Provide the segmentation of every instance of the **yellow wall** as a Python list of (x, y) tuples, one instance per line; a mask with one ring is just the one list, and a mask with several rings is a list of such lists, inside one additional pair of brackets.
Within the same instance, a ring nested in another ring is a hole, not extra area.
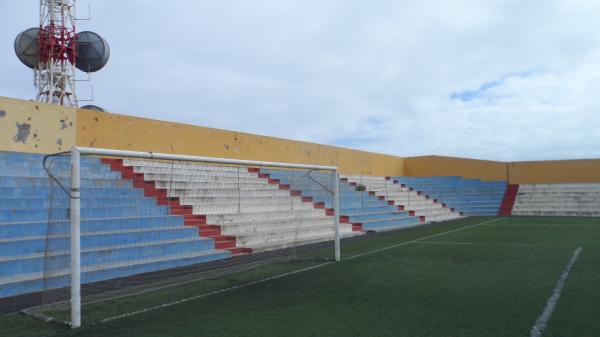
[(506, 163), (501, 162), (460, 158), (437, 156), (421, 156), (417, 157), (407, 157), (404, 161), (404, 175), (409, 176), (462, 176), (466, 178), (477, 178), (488, 181), (499, 180), (506, 180), (507, 172)]
[(403, 171), (403, 158), (336, 147), (237, 132), (140, 118), (80, 109), (78, 113), (77, 135), (76, 142), (79, 146), (158, 152), (267, 161), (330, 165), (337, 165), (342, 173), (351, 174), (380, 175), (401, 175)]
[(75, 109), (69, 109), (53, 105), (32, 102), (0, 97), (0, 150), (7, 151), (41, 153), (51, 153), (69, 150), (75, 141), (76, 119)]
[(583, 160), (570, 160), (548, 161), (513, 162), (508, 164), (510, 183), (514, 184), (535, 183), (583, 183), (600, 182), (600, 159), (585, 159)]
[(405, 158), (317, 144), (208, 128), (86, 110), (77, 110), (51, 105), (0, 97), (0, 151), (13, 151), (43, 153), (50, 153), (68, 150), (73, 145), (207, 156), (296, 163), (337, 165), (342, 173), (386, 176), (391, 175), (426, 176), (453, 175), (486, 180), (506, 180), (508, 175), (510, 183), (555, 183), (600, 182), (600, 159), (523, 162), (506, 163), (500, 162), (437, 156), (426, 156)]

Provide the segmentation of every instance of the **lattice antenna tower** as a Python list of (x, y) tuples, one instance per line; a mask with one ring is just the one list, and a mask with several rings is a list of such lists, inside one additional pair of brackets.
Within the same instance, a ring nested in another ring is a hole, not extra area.
[(34, 71), (34, 79), (37, 92), (36, 101), (61, 105), (74, 108), (78, 105), (77, 101), (75, 77), (76, 41), (75, 0), (40, 0), (39, 51), (38, 67)]
[(99, 35), (90, 31), (77, 32), (75, 12), (76, 6), (76, 0), (40, 0), (40, 19), (39, 26), (25, 30), (16, 37), (14, 46), (17, 56), (23, 64), (34, 70), (34, 82), (36, 89), (36, 101), (70, 107), (77, 107), (79, 102), (76, 92), (76, 75), (75, 68), (87, 73), (95, 72), (103, 68), (108, 61), (110, 53), (108, 43)]

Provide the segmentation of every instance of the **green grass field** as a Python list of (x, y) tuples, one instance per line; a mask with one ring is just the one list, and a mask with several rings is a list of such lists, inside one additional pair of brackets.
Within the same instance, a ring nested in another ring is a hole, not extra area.
[[(578, 246), (582, 250), (569, 275), (543, 336), (600, 336), (600, 218), (490, 218), (476, 217), (438, 225), (412, 229), (343, 244), (343, 261), (338, 263), (309, 262), (273, 263), (249, 271), (138, 296), (85, 305), (83, 309), (86, 327), (71, 331), (56, 323), (47, 323), (19, 314), (0, 315), (0, 336), (43, 336), (53, 333), (60, 336), (392, 336), (442, 336), (447, 337), (530, 336), (530, 330), (544, 309), (558, 280)], [(315, 268), (276, 279), (103, 323), (102, 319), (296, 270), (308, 267)]]

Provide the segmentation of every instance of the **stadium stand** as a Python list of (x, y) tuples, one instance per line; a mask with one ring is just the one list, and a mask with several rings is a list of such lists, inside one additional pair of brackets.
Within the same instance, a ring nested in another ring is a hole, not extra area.
[(383, 198), (388, 201), (392, 201), (395, 205), (399, 205), (406, 211), (413, 215), (425, 217), (425, 223), (444, 221), (459, 218), (460, 214), (452, 209), (434, 199), (427, 198), (426, 196), (419, 193), (392, 181), (389, 177), (344, 175), (343, 178), (350, 182), (364, 185), (367, 191), (374, 193), (378, 197)]
[[(200, 237), (196, 228), (184, 226), (184, 216), (169, 214), (168, 207), (157, 205), (155, 198), (144, 196), (144, 191), (133, 187), (131, 181), (124, 180), (107, 165), (102, 165), (99, 158), (82, 158), (81, 219), (81, 242), (82, 284), (221, 259), (231, 256), (229, 251), (216, 250), (213, 239)], [(0, 298), (67, 286), (70, 260), (69, 244), (68, 195), (49, 183), (48, 177), (42, 166), (42, 155), (20, 153), (0, 152)], [(70, 171), (68, 157), (50, 164), (52, 173), (67, 187)]]
[(465, 179), (459, 176), (417, 177), (404, 177), (400, 176), (391, 178), (403, 186), (419, 191), (426, 195), (459, 211), (465, 215), (497, 215), (507, 186), (506, 181), (498, 181), (488, 182), (477, 179)]
[[(134, 183), (144, 188), (147, 193), (160, 193), (164, 203), (176, 203), (171, 212), (182, 214), (189, 220), (200, 219), (198, 225), (201, 236), (213, 238), (218, 248), (230, 250), (234, 254), (246, 252), (271, 250), (324, 241), (332, 240), (334, 234), (333, 213), (315, 206), (313, 202), (291, 194), (290, 187), (272, 179), (265, 179), (257, 169), (239, 166), (205, 165), (179, 162), (175, 163), (124, 159), (124, 169), (119, 167), (120, 160), (112, 160), (113, 167), (124, 172), (126, 176), (136, 177)], [(342, 236), (352, 235), (352, 227), (347, 224), (341, 224), (340, 231)]]
[(582, 184), (525, 184), (519, 185), (519, 187), (512, 215), (556, 216), (600, 216), (600, 184), (596, 183)]
[[(402, 210), (391, 202), (386, 201), (383, 197), (378, 197), (373, 193), (356, 190), (357, 184), (342, 178), (339, 186), (340, 194), (340, 206), (341, 222), (350, 223), (354, 231), (377, 231), (411, 227), (421, 224), (423, 220), (417, 216), (411, 216), (408, 211)], [(326, 186), (331, 186), (331, 176), (323, 173), (313, 173), (308, 176), (303, 172), (288, 170), (262, 169), (261, 173), (265, 174), (270, 178), (276, 179), (290, 186), (297, 194), (314, 201), (318, 205), (327, 209), (332, 207), (331, 193)]]

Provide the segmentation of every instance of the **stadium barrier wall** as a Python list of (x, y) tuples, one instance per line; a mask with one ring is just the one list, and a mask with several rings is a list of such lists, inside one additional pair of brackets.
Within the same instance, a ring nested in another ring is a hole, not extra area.
[(81, 146), (140, 151), (146, 151), (248, 160), (270, 161), (338, 166), (341, 172), (350, 174), (379, 175), (383, 176), (403, 173), (403, 158), (392, 156), (311, 143), (216, 129), (114, 114), (87, 110), (78, 110), (77, 138), (76, 143)]
[(249, 160), (290, 162), (304, 164), (333, 165), (339, 167), (341, 173), (351, 175), (398, 176), (458, 176), (481, 179), (486, 181), (507, 180), (510, 184), (600, 182), (600, 159), (516, 162), (511, 163), (439, 156), (400, 157), (311, 143), (216, 129), (80, 109), (73, 109), (4, 97), (0, 97), (0, 151), (10, 151), (36, 153), (53, 153), (67, 150), (74, 146), (79, 146), (202, 156)]
[(496, 181), (507, 180), (507, 174), (506, 163), (502, 162), (461, 158), (438, 156), (420, 156), (416, 157), (406, 157), (404, 161), (404, 176), (414, 176), (418, 177), (437, 176), (461, 176), (465, 178), (474, 178), (486, 181)]
[(583, 159), (581, 160), (536, 161), (514, 162), (508, 163), (508, 168), (509, 180), (511, 184), (569, 183), (589, 183), (600, 182), (600, 159)]
[(76, 130), (76, 110), (57, 106), (8, 98), (0, 97), (0, 151), (7, 151), (37, 153), (49, 153), (67, 151), (75, 144)]

